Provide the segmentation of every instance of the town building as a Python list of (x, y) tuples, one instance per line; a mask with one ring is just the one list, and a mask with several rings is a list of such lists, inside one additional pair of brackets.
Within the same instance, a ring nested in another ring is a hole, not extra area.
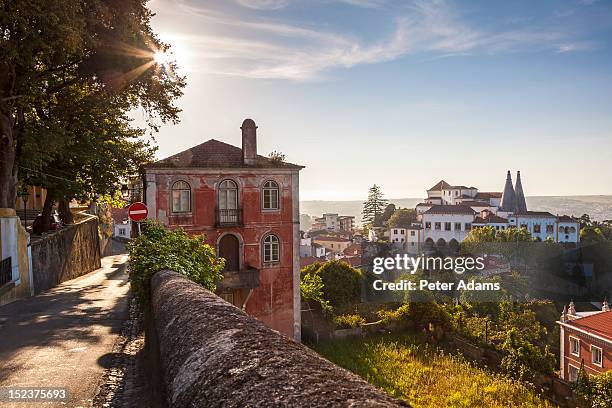
[[(516, 182), (513, 186), (510, 170), (508, 171), (503, 192), (480, 192), (477, 188), (460, 185), (452, 185), (442, 180), (427, 190), (427, 196), (422, 203), (418, 203), (415, 208), (418, 222), (423, 230), (419, 236), (420, 241), (413, 246), (427, 249), (435, 246), (439, 249), (447, 249), (458, 246), (469, 233), (472, 228), (491, 226), (496, 230), (504, 230), (511, 227), (526, 228), (534, 238), (543, 241), (547, 239), (566, 244), (575, 245), (579, 242), (580, 225), (578, 220), (565, 215), (560, 216), (545, 212), (528, 210), (523, 190), (520, 172), (517, 172)], [(392, 243), (408, 243), (405, 233), (390, 227), (387, 233)]]
[(407, 226), (397, 227), (390, 228), (389, 241), (395, 246), (405, 250), (411, 254), (416, 254), (422, 252), (422, 243), (425, 239), (422, 239), (423, 229), (419, 223)]
[(130, 239), (132, 235), (131, 230), (132, 224), (128, 217), (128, 212), (127, 206), (123, 208), (112, 208), (113, 228), (113, 237), (123, 239)]
[(337, 253), (341, 253), (353, 243), (348, 239), (336, 236), (319, 235), (313, 239), (313, 243), (325, 248), (332, 252)]
[(565, 306), (561, 318), (557, 323), (560, 327), (560, 375), (562, 379), (571, 382), (577, 381), (581, 366), (589, 377), (601, 374), (612, 370), (612, 313), (607, 301), (603, 301), (602, 311), (588, 312), (577, 312), (572, 301), (567, 309)]
[(204, 234), (208, 243), (216, 249), (218, 255), (226, 260), (223, 281), (218, 284), (218, 295), (264, 322), (268, 326), (296, 339), (300, 340), (299, 249), (300, 244), (299, 223), (299, 171), (304, 167), (257, 155), (257, 127), (252, 119), (246, 119), (242, 124), (242, 149), (213, 139), (169, 157), (145, 166), (143, 170), (145, 198), (149, 211), (149, 217), (162, 223), (169, 228), (181, 228), (191, 235)]
[(328, 231), (337, 232), (343, 231), (352, 233), (355, 223), (355, 216), (340, 216), (336, 213), (326, 213), (321, 217), (315, 218), (312, 224), (310, 229), (311, 231), (324, 230)]

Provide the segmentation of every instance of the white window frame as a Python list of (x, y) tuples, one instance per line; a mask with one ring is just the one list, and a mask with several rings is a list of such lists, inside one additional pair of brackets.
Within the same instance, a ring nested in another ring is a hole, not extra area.
[[(595, 365), (599, 367), (603, 367), (603, 349), (597, 346), (592, 345), (590, 346), (591, 350), (591, 362)], [(595, 359), (594, 349), (599, 351), (599, 356), (600, 358), (599, 362), (596, 362)]]
[[(575, 366), (571, 364), (568, 364), (568, 379), (566, 379), (570, 382), (575, 382), (579, 379), (578, 378), (580, 372), (580, 368)], [(576, 374), (575, 378), (572, 379), (572, 368), (576, 370)]]
[[(262, 241), (262, 264), (272, 264), (279, 263), (281, 258), (281, 246), (280, 237), (272, 233), (265, 236)], [(275, 254), (275, 245), (277, 246)], [(275, 238), (277, 241), (273, 242)]]
[[(570, 354), (577, 357), (580, 357), (580, 339), (576, 337), (572, 336), (569, 336), (569, 342), (570, 350)], [(578, 346), (577, 349), (578, 349), (577, 353), (574, 353), (572, 345), (572, 340), (574, 340), (576, 341)]]
[[(183, 180), (177, 180), (172, 184), (171, 191), (171, 212), (180, 214), (189, 213), (192, 211), (191, 198), (192, 193), (191, 186), (187, 181)], [(177, 193), (178, 201), (178, 208), (175, 207), (175, 192)], [(180, 188), (176, 187), (180, 184), (183, 184), (188, 187), (182, 187)], [(188, 192), (186, 200), (182, 193)], [(184, 208), (186, 203), (186, 209)]]
[[(262, 197), (261, 195), (262, 203), (262, 210), (267, 211), (275, 211), (280, 210), (280, 184), (273, 180), (268, 180), (263, 184), (262, 191)], [(270, 194), (270, 202), (268, 208), (266, 205), (266, 194)], [(274, 204), (273, 198), (275, 194), (276, 198), (276, 202)]]

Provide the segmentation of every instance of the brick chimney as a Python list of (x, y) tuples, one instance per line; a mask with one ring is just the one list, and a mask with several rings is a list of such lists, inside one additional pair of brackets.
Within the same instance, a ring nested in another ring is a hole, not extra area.
[(243, 160), (244, 164), (249, 165), (255, 165), (257, 160), (257, 142), (256, 131), (257, 127), (255, 123), (252, 119), (245, 119), (242, 124), (241, 128), (242, 132), (242, 142)]

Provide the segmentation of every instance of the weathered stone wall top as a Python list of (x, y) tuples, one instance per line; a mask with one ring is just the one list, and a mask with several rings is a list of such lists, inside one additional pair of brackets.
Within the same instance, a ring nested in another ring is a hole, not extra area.
[(157, 332), (161, 364), (169, 407), (243, 407), (247, 406), (320, 407), (388, 407), (407, 406), (382, 392), (355, 375), (331, 363), (306, 347), (283, 336), (203, 288), (172, 271), (163, 271), (154, 275), (152, 282), (152, 312)]

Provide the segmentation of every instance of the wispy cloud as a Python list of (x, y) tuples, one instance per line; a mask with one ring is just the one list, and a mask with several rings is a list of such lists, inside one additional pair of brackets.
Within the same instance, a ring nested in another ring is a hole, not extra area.
[(285, 7), (289, 4), (289, 0), (236, 0), (237, 3), (245, 7), (261, 10), (273, 10), (280, 9)]
[[(256, 18), (226, 11), (207, 9), (187, 3), (181, 5), (184, 11), (200, 19), (206, 30), (196, 36), (189, 36), (189, 43), (202, 60), (207, 72), (255, 78), (265, 78), (303, 80), (315, 78), (327, 70), (340, 67), (347, 68), (362, 64), (373, 64), (397, 59), (409, 55), (426, 53), (433, 57), (472, 54), (492, 54), (522, 51), (545, 50), (561, 53), (584, 50), (594, 45), (573, 41), (562, 31), (538, 29), (534, 24), (503, 31), (486, 31), (471, 25), (443, 0), (427, 1), (419, 0), (402, 9), (401, 16), (392, 18), (389, 24), (392, 30), (387, 36), (375, 39), (361, 39), (347, 33), (320, 29), (316, 26), (299, 25), (278, 20)], [(287, 1), (279, 0), (236, 0), (242, 3), (249, 3), (251, 8), (279, 8)], [(382, 4), (381, 0), (335, 0), (364, 7)]]

